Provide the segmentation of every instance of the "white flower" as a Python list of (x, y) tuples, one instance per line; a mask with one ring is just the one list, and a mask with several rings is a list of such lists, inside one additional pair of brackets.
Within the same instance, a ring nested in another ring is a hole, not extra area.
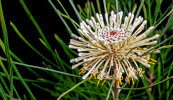
[[(144, 31), (144, 27), (147, 22), (148, 21), (144, 20), (140, 15), (139, 17), (134, 19), (134, 14), (130, 13), (125, 17), (124, 22), (124, 24), (122, 20), (123, 12), (121, 11), (116, 14), (112, 11), (110, 17), (106, 12), (105, 16), (102, 16), (102, 14), (96, 14), (96, 19), (95, 17), (91, 17), (91, 19), (86, 19), (86, 22), (82, 21), (78, 30), (82, 34), (83, 38), (73, 34), (71, 35), (75, 38), (70, 40), (70, 44), (69, 47), (73, 49), (77, 49), (79, 53), (79, 57), (70, 60), (71, 63), (75, 62), (76, 64), (72, 66), (73, 69), (79, 67), (80, 65), (84, 65), (83, 66), (80, 70), (81, 70), (80, 74), (82, 73), (86, 74), (81, 78), (86, 79), (90, 74), (90, 80), (94, 75), (95, 79), (99, 79), (98, 83), (99, 85), (100, 80), (107, 79), (113, 79), (113, 84), (117, 79), (118, 83), (122, 84), (121, 80), (123, 80), (123, 76), (127, 75), (126, 76), (125, 80), (129, 82), (130, 77), (132, 79), (132, 83), (134, 84), (133, 79), (138, 79), (138, 75), (143, 77), (142, 73), (144, 73), (141, 68), (138, 67), (138, 63), (142, 63), (145, 67), (149, 68), (150, 64), (154, 64), (156, 61), (150, 58), (150, 53), (157, 53), (160, 51), (153, 51), (146, 55), (142, 56), (140, 56), (152, 48), (146, 48), (147, 45), (153, 45), (157, 43), (157, 41), (152, 41), (159, 37), (158, 33), (155, 36), (148, 38), (145, 37), (153, 30), (154, 26), (149, 27), (146, 31)], [(103, 81), (102, 85), (106, 82), (104, 81)]]

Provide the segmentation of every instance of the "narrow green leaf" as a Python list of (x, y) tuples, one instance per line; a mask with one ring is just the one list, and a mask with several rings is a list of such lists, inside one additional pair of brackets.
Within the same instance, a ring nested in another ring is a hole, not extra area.
[(81, 7), (82, 6), (78, 5), (77, 6), (80, 11), (82, 15), (81, 17), (84, 16), (82, 17), (86, 18), (86, 15), (84, 11)]
[(127, 10), (128, 8), (131, 13), (132, 9), (132, 5), (133, 7), (132, 2), (131, 0), (128, 2), (125, 3), (129, 6), (128, 7)]
[(137, 8), (137, 4), (135, 4), (132, 11), (133, 15), (135, 13)]
[[(46, 44), (41, 38), (39, 38), (40, 42), (48, 49), (49, 49), (48, 46)], [(59, 61), (57, 60), (57, 66), (54, 66), (58, 68), (58, 66), (60, 66)], [(56, 53), (55, 53), (56, 54)], [(57, 59), (58, 59), (58, 58)]]
[(99, 0), (96, 0), (97, 7), (99, 15), (100, 13), (101, 15), (101, 11), (100, 4)]
[[(170, 96), (171, 89), (170, 86), (171, 82), (170, 84), (170, 80), (169, 79), (166, 83), (166, 91), (167, 89), (166, 96), (167, 100), (169, 100)], [(171, 72), (173, 69), (173, 61), (172, 64), (170, 66), (170, 68), (169, 68), (167, 77), (169, 77), (171, 73)]]
[(27, 100), (27, 98), (25, 94), (24, 95), (24, 100)]
[(160, 21), (162, 19), (164, 18), (162, 17), (166, 17), (165, 16), (168, 12), (169, 11), (172, 9), (172, 6), (169, 6), (173, 4), (173, 1), (163, 13), (160, 12), (159, 15), (160, 13), (160, 17), (156, 20), (158, 21), (154, 23), (154, 25)]
[(162, 1), (163, 0), (157, 0), (155, 1), (156, 3), (154, 14), (154, 23), (156, 23), (157, 18), (159, 14), (160, 8)]
[[(7, 77), (7, 78), (10, 84), (10, 76), (6, 69), (6, 68), (3, 63), (1, 59), (0, 60), (0, 65), (4, 72)], [(13, 85), (14, 89), (14, 90), (18, 98), (20, 98), (20, 97), (17, 91), (16, 90), (16, 89)], [(7, 59), (6, 60), (7, 62)]]
[(136, 15), (135, 18), (137, 18), (138, 17), (143, 5), (145, 0), (141, 0), (143, 1), (141, 2)]
[(24, 42), (34, 51), (45, 60), (51, 64), (55, 66), (57, 65), (55, 64), (51, 61), (48, 59), (41, 53), (28, 42), (19, 31), (15, 25), (11, 22), (10, 23), (10, 24), (13, 28), (15, 31)]
[[(66, 10), (59, 0), (57, 0), (60, 5), (64, 11), (66, 15), (70, 18), (71, 18)], [(69, 19), (72, 24), (81, 37), (83, 37), (79, 31), (78, 30), (78, 29), (75, 24), (71, 19)], [(53, 2), (52, 4), (51, 0), (49, 0), (49, 2), (53, 7)]]
[(20, 0), (20, 2), (25, 11), (32, 22), (34, 24), (36, 28), (43, 40), (46, 44), (48, 48), (48, 49), (52, 55), (53, 57), (56, 62), (56, 64), (57, 62), (58, 64), (57, 59), (54, 52), (51, 47), (44, 34), (40, 27), (30, 12), (25, 3), (23, 0)]
[(9, 100), (20, 100), (22, 99), (18, 99), (11, 96), (7, 94), (6, 93), (6, 97), (10, 98), (7, 100), (11, 99)]
[[(129, 100), (130, 94), (132, 93), (132, 89), (131, 91), (130, 89), (127, 95), (125, 100)], [(131, 88), (134, 88), (134, 85), (132, 85)]]
[(107, 13), (106, 1), (104, 0), (103, 0), (104, 8), (105, 13)]
[[(82, 20), (74, 4), (73, 0), (69, 0), (70, 3), (78, 18), (79, 22), (83, 21)], [(69, 16), (69, 18), (70, 18), (70, 17)]]
[(173, 45), (167, 45), (165, 46), (159, 47), (158, 50), (162, 49), (171, 48), (173, 47)]
[(118, 14), (118, 0), (116, 0), (116, 11)]
[[(45, 70), (43, 70), (43, 71), (52, 77), (56, 79), (58, 79), (56, 78), (60, 76), (56, 73), (50, 73), (49, 71)], [(44, 62), (41, 63), (45, 66), (45, 67), (49, 69), (54, 69), (49, 65), (48, 65)], [(60, 69), (61, 71), (61, 67), (57, 67), (59, 71)]]
[(36, 99), (31, 91), (29, 87), (23, 79), (17, 68), (11, 58), (9, 59), (11, 59), (11, 63), (16, 74), (19, 78), (21, 82), (24, 86), (30, 95), (33, 100), (37, 100)]
[[(24, 63), (24, 61), (23, 61), (18, 57), (10, 50), (10, 54), (13, 58), (19, 62)], [(4, 53), (5, 53), (5, 48), (4, 44), (0, 38), (0, 45)], [(42, 77), (39, 75), (37, 74), (39, 73), (37, 73), (30, 68), (27, 68), (28, 70), (38, 77)]]
[(59, 96), (57, 100), (59, 100), (65, 95), (80, 85), (88, 80), (87, 78), (86, 80), (84, 80), (74, 86), (70, 89), (65, 92)]
[[(172, 76), (170, 77), (169, 77), (159, 82), (155, 83), (151, 84), (153, 85), (148, 86), (146, 85), (145, 87), (135, 88), (121, 88), (121, 87), (117, 89), (128, 90), (139, 90), (148, 89), (149, 88), (157, 85), (165, 82), (169, 80), (173, 79), (173, 76)], [(145, 82), (144, 84), (146, 84)], [(144, 79), (144, 81), (145, 81), (145, 80)]]
[(48, 49), (49, 49), (44, 41), (40, 38), (39, 37), (40, 42)]
[(61, 67), (62, 67), (64, 72), (68, 72), (67, 71), (62, 62), (61, 58), (58, 53), (56, 49), (55, 48), (55, 53), (60, 63)]
[[(6, 69), (6, 68), (3, 63), (1, 59), (0, 60), (0, 65), (5, 74), (7, 75), (8, 79), (10, 79), (10, 77), (7, 70)], [(6, 61), (7, 61), (7, 60), (6, 59)]]
[(11, 64), (11, 60), (10, 57), (11, 59), (10, 55), (9, 44), (8, 39), (8, 35), (5, 21), (2, 8), (1, 0), (0, 1), (0, 19), (2, 30), (4, 41), (5, 46), (5, 50), (6, 54), (5, 52), (6, 55), (8, 68), (9, 70), (10, 84), (10, 89), (9, 93), (12, 98), (13, 96), (13, 88), (14, 90), (13, 85), (13, 77), (12, 79), (13, 75), (13, 68)]
[(3, 12), (1, 1), (1, 0), (0, 1), (0, 19), (2, 30), (4, 40), (6, 55), (7, 61), (9, 69), (11, 68), (10, 58), (9, 47), (8, 37), (6, 25), (4, 17)]
[(85, 19), (87, 18), (88, 20), (90, 17), (90, 11), (88, 5), (88, 3), (85, 3), (85, 9), (84, 9), (87, 16)]
[(152, 26), (153, 24), (152, 20), (153, 20), (152, 14), (151, 11), (151, 1), (150, 0), (146, 0), (146, 5), (148, 9), (147, 12), (148, 10), (148, 17), (149, 25)]
[(53, 91), (48, 88), (43, 87), (34, 83), (32, 83), (34, 86), (40, 89), (49, 93), (54, 96), (58, 96), (59, 94)]
[[(143, 4), (143, 7), (144, 19), (147, 19), (148, 15), (147, 17), (147, 10), (145, 4)], [(146, 26), (145, 28), (147, 28), (147, 23)]]
[(129, 13), (129, 10), (128, 12), (127, 7), (124, 1), (121, 1), (123, 8), (123, 12), (125, 13)]
[(107, 95), (106, 100), (109, 100), (110, 94), (112, 90), (112, 86), (108, 81), (109, 87), (110, 87)]
[[(158, 63), (158, 69), (157, 73), (158, 71), (158, 76), (157, 81), (160, 81), (161, 79), (161, 65), (162, 64)], [(159, 83), (158, 87), (159, 97), (160, 99), (162, 95), (161, 94), (161, 87)]]
[(154, 46), (154, 47), (143, 54), (140, 56), (143, 56), (147, 54), (154, 49), (155, 49), (161, 45), (165, 43), (171, 39), (173, 38), (173, 35), (167, 38), (167, 39), (160, 43)]
[(81, 26), (77, 23), (71, 18), (67, 16), (59, 11), (59, 12), (61, 15), (62, 16), (68, 19), (73, 21), (73, 23), (79, 27)]
[[(77, 75), (76, 75), (63, 72), (55, 70), (42, 67), (31, 65), (17, 62), (14, 61), (15, 64), (23, 66), (37, 69), (50, 71), (51, 72), (59, 73), (62, 74), (76, 77), (82, 77)], [(8, 60), (1, 57), (0, 58), (1, 60), (6, 61)]]
[[(172, 12), (173, 13), (173, 9), (166, 16), (159, 21), (159, 23), (156, 24), (154, 28), (154, 29), (159, 26), (167, 17), (170, 16), (170, 15), (173, 16)], [(173, 17), (170, 17), (170, 19)], [(171, 14), (172, 14), (172, 15)]]
[(6, 82), (2, 76), (0, 72), (0, 79), (3, 85), (7, 91), (8, 93), (10, 91), (8, 87)]
[(91, 6), (94, 17), (96, 13), (95, 8), (93, 2), (91, 2)]
[[(61, 39), (57, 34), (54, 35), (56, 40), (59, 42), (67, 55), (68, 55), (69, 58), (71, 59), (74, 58), (73, 55), (69, 51), (71, 51), (72, 53), (77, 54), (76, 52), (73, 51), (72, 49), (70, 49)], [(70, 50), (68, 51), (68, 50)]]
[(6, 96), (6, 94), (0, 82), (0, 95), (2, 95), (3, 99), (4, 100), (8, 100)]
[[(154, 100), (154, 98), (149, 90), (150, 89), (146, 89), (146, 91), (148, 95), (151, 100)], [(142, 79), (143, 84), (146, 88), (148, 86), (147, 81), (146, 83), (145, 79)], [(152, 87), (151, 86), (151, 88), (152, 88)]]
[(87, 1), (87, 5), (89, 7), (87, 7), (89, 12), (88, 15), (89, 13), (88, 17), (89, 19), (92, 15), (92, 13), (90, 1)]
[(11, 66), (9, 74), (10, 76), (10, 89), (9, 93), (12, 98), (13, 96), (13, 88), (14, 90), (13, 83), (13, 68)]
[(143, 93), (133, 95), (132, 97), (136, 97), (145, 95), (145, 92), (141, 92)]
[(109, 1), (107, 4), (107, 11), (109, 15), (111, 11), (111, 9), (110, 11), (111, 3)]
[[(43, 82), (38, 80), (33, 80), (24, 78), (24, 81), (29, 82)], [(6, 74), (1, 72), (0, 71), (0, 75), (3, 77), (4, 77), (8, 78)], [(20, 79), (16, 76), (13, 76), (14, 81), (15, 80), (19, 80)]]

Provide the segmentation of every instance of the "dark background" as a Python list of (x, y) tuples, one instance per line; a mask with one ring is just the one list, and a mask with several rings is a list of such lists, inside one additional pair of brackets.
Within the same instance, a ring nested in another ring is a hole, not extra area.
[[(25, 63), (33, 65), (43, 66), (42, 63), (43, 59), (28, 47), (18, 36), (10, 25), (10, 21), (13, 22), (22, 34), (29, 42), (49, 59), (53, 61), (53, 59), (51, 55), (47, 50), (40, 42), (38, 38), (40, 38), (40, 36), (37, 30), (33, 24), (28, 17), (19, 1), (20, 0), (1, 0), (2, 2), (3, 9), (7, 27), (8, 31), (9, 40), (10, 48), (18, 57), (22, 59)], [(70, 38), (66, 29), (63, 24), (54, 10), (48, 2), (48, 0), (24, 0), (28, 8), (39, 25), (49, 42), (53, 49), (55, 49), (56, 48), (61, 55), (64, 55), (64, 51), (55, 39), (53, 34), (58, 34), (62, 39), (66, 43), (68, 43)], [(31, 88), (32, 91), (39, 100), (42, 100), (44, 97), (44, 100), (49, 100), (51, 96), (48, 93), (44, 92), (37, 88), (31, 87), (31, 83), (28, 83)], [(74, 11), (69, 2), (69, 0), (60, 0), (68, 12), (71, 17), (76, 21), (78, 21)], [(23, 77), (28, 78), (34, 79), (36, 77), (29, 73), (26, 69), (21, 66), (19, 66), (20, 73), (21, 73)], [(23, 86), (19, 81), (14, 81), (15, 84), (17, 88), (21, 94), (27, 94), (27, 92)], [(84, 3), (88, 0), (73, 0), (75, 4), (75, 5), (80, 4), (82, 8), (83, 6), (84, 8)], [(52, 0), (52, 1), (59, 10), (65, 14), (56, 0)], [(70, 24), (68, 24), (74, 33), (76, 33), (75, 32), (72, 25), (71, 25), (69, 20), (65, 20)], [(64, 59), (67, 56), (61, 56), (66, 62), (69, 62), (69, 59)], [(5, 57), (3, 53), (2, 55), (2, 50), (0, 50), (0, 55), (4, 57)], [(44, 75), (45, 74), (38, 70), (36, 71), (40, 73), (44, 76)], [(89, 0), (94, 2), (94, 5), (96, 0)], [(2, 34), (0, 34), (0, 37), (2, 37)], [(102, 2), (102, 0), (99, 1)], [(164, 9), (164, 7), (161, 8)], [(45, 85), (47, 88), (46, 84)]]
[[(40, 42), (38, 38), (40, 38), (41, 37), (33, 24), (25, 12), (20, 3), (19, 0), (3, 0), (2, 3), (3, 9), (8, 31), (10, 45), (10, 49), (17, 55), (22, 59), (26, 59), (25, 62), (27, 63), (38, 64), (39, 60), (42, 61), (42, 59), (33, 60), (40, 56), (38, 56), (28, 47), (25, 44), (17, 35), (13, 29), (10, 25), (10, 21), (13, 22), (22, 34), (31, 44), (39, 50), (46, 55), (47, 50), (44, 47)], [(39, 25), (46, 37), (50, 43), (53, 49), (58, 47), (59, 46), (57, 41), (56, 40), (55, 41), (54, 34), (58, 34), (67, 44), (69, 42), (68, 33), (66, 29), (56, 13), (49, 3), (48, 0), (24, 0), (25, 3), (33, 16)], [(75, 20), (78, 21), (78, 20), (69, 2), (69, 0), (61, 0), (61, 2), (64, 6), (68, 12), (71, 17)], [(74, 0), (75, 5), (76, 4), (81, 4), (79, 5), (84, 6), (84, 3), (88, 0)], [(56, 0), (52, 0), (52, 1), (58, 9), (65, 14)], [(73, 30), (73, 26), (71, 25), (69, 20), (66, 21), (69, 22), (69, 25)]]
[[(23, 36), (38, 50), (45, 56), (49, 59), (53, 61), (54, 61), (53, 58), (47, 49), (43, 46), (39, 40), (40, 36), (41, 37), (34, 25), (31, 21), (28, 16), (25, 12), (19, 0), (1, 0), (5, 19), (7, 28), (8, 30), (8, 34), (10, 49), (21, 59), (27, 64), (41, 66), (43, 66), (42, 61), (45, 61), (23, 42), (10, 25), (10, 21), (14, 23)], [(25, 3), (28, 8), (35, 19), (42, 30), (53, 49), (53, 50), (56, 48), (63, 59), (67, 62), (69, 62), (69, 59), (64, 59), (68, 56), (64, 56), (65, 53), (59, 44), (54, 37), (54, 34), (58, 34), (62, 39), (65, 43), (69, 44), (69, 37), (70, 39), (68, 32), (56, 13), (49, 3), (48, 0), (24, 0)], [(56, 99), (54, 98), (50, 98), (51, 96), (50, 94), (41, 90), (36, 87), (35, 87), (30, 83), (28, 83), (28, 84), (36, 98), (39, 100), (45, 100)], [(60, 0), (63, 5), (66, 9), (71, 17), (76, 21), (78, 21), (78, 20), (69, 2), (69, 0)], [(17, 66), (21, 74), (24, 78), (35, 79), (37, 78), (28, 71), (25, 67), (21, 66)], [(29, 94), (23, 86), (20, 81), (18, 81), (14, 80), (14, 84), (18, 91), (21, 96), (25, 94), (28, 98)], [(84, 3), (88, 1), (86, 0), (73, 0), (75, 4), (75, 5), (80, 4), (82, 8), (83, 6), (84, 8)], [(50, 76), (50, 78), (43, 72), (39, 70), (35, 69), (33, 69), (45, 78), (52, 80)], [(61, 12), (65, 14), (60, 6), (56, 0), (51, 0), (54, 4)], [(71, 25), (69, 20), (65, 20), (70, 24), (68, 24), (71, 29), (72, 27), (72, 30), (75, 34), (75, 31), (73, 31), (73, 26)], [(5, 56), (1, 49), (0, 50), (0, 56), (5, 57)], [(48, 86), (46, 85), (48, 84), (43, 84), (42, 86), (52, 88), (54, 87)], [(0, 37), (3, 41), (3, 36), (4, 35), (0, 34)], [(2, 32), (0, 28), (0, 33)], [(92, 1), (95, 3), (95, 0)]]

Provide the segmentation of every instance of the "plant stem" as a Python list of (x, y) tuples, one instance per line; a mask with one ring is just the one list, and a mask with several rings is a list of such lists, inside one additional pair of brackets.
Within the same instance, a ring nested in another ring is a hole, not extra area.
[(112, 100), (119, 100), (119, 94), (120, 90), (118, 85), (118, 81), (115, 81), (114, 90), (113, 89), (114, 93), (114, 99)]
[[(114, 87), (113, 90), (114, 93), (113, 100), (119, 100), (119, 95), (120, 91), (118, 82), (115, 78), (115, 83), (113, 87)], [(115, 75), (116, 73), (116, 66), (113, 66), (112, 68), (114, 72)]]
[[(152, 85), (153, 75), (155, 73), (151, 72), (150, 71), (149, 78), (148, 83), (149, 81), (149, 86)], [(149, 91), (152, 95), (152, 88), (153, 87), (149, 88)], [(151, 100), (151, 98), (148, 99)]]

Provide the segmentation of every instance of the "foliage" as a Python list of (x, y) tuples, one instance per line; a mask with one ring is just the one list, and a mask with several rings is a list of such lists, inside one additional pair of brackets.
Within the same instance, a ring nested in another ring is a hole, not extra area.
[[(0, 20), (3, 34), (3, 38), (0, 38), (0, 44), (1, 48), (5, 55), (5, 57), (0, 56), (0, 95), (4, 100), (13, 99), (31, 99), (35, 100), (38, 96), (34, 95), (31, 88), (36, 86), (40, 91), (44, 91), (52, 96), (51, 98), (76, 99), (88, 99), (92, 100), (99, 99), (112, 99), (114, 95), (113, 90), (111, 85), (111, 81), (107, 81), (104, 86), (96, 86), (97, 82), (96, 80), (82, 80), (80, 75), (78, 75), (79, 71), (78, 69), (72, 70), (70, 63), (66, 62), (75, 56), (78, 53), (68, 47), (68, 43), (65, 43), (58, 34), (53, 35), (57, 41), (61, 46), (61, 48), (66, 54), (69, 58), (63, 59), (63, 55), (60, 54), (60, 49), (58, 48), (54, 50), (53, 49), (36, 20), (23, 0), (19, 0), (23, 8), (31, 21), (37, 30), (41, 38), (39, 39), (41, 44), (45, 47), (54, 60), (50, 60), (28, 41), (23, 35), (14, 23), (10, 22), (11, 26), (19, 37), (23, 40), (25, 44), (43, 59), (43, 67), (31, 65), (27, 64), (10, 50), (10, 46), (8, 40), (8, 32), (3, 14), (3, 6), (0, 0)], [(113, 10), (117, 12), (122, 10), (126, 16), (130, 12), (135, 13), (136, 17), (140, 15), (144, 17), (149, 23), (147, 23), (146, 29), (150, 26), (155, 25), (155, 30), (148, 36), (152, 36), (157, 33), (161, 35), (159, 39), (159, 44), (154, 47), (161, 49), (160, 54), (151, 56), (159, 62), (148, 69), (140, 65), (145, 71), (144, 77), (135, 82), (135, 85), (128, 86), (125, 82), (121, 88), (120, 99), (124, 100), (135, 99), (139, 99), (150, 98), (151, 100), (156, 99), (164, 99), (169, 100), (173, 99), (173, 95), (170, 94), (173, 92), (173, 85), (171, 85), (173, 82), (171, 73), (173, 68), (173, 55), (170, 55), (172, 50), (173, 37), (172, 32), (173, 20), (173, 16), (171, 7), (173, 3), (169, 4), (166, 9), (162, 10), (161, 9), (163, 2), (162, 0), (140, 0), (140, 2), (133, 0), (114, 0), (103, 0), (103, 2), (96, 0), (96, 4), (89, 0), (85, 3), (85, 7), (78, 5), (76, 6), (72, 0), (68, 0), (77, 17), (79, 22), (88, 18), (95, 15), (96, 12), (101, 13), (107, 12), (108, 14)], [(77, 31), (78, 23), (73, 20), (59, 0), (55, 3), (63, 9), (61, 11), (57, 9), (52, 1), (48, 0), (50, 5), (61, 20), (66, 28), (66, 30), (69, 32), (64, 34), (71, 36), (72, 33), (81, 34)], [(38, 78), (36, 79), (28, 79), (22, 76), (18, 67), (20, 67), (23, 66), (33, 74)], [(21, 87), (27, 90), (27, 94), (19, 93), (18, 91), (19, 87), (18, 87), (13, 83), (16, 81), (20, 81), (23, 86)], [(44, 72), (45, 75), (40, 75), (34, 68)], [(74, 29), (70, 28), (69, 25), (70, 24), (74, 25)], [(52, 78), (44, 77), (48, 75)], [(29, 83), (32, 83), (32, 85), (28, 86)]]

